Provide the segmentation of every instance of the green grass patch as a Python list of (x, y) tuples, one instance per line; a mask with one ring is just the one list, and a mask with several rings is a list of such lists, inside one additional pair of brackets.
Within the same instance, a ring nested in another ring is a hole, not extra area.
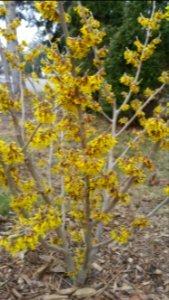
[(8, 214), (9, 212), (10, 207), (9, 206), (10, 203), (9, 194), (5, 194), (4, 193), (0, 194), (0, 215), (3, 215), (4, 216)]

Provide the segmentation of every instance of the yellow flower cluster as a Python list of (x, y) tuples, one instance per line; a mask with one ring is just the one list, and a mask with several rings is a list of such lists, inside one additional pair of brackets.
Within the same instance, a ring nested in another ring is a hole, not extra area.
[(135, 94), (137, 94), (138, 93), (140, 89), (138, 85), (140, 83), (136, 82), (133, 82), (130, 86), (130, 90)]
[(158, 12), (155, 12), (152, 19), (144, 17), (143, 15), (139, 16), (137, 20), (138, 20), (138, 21), (141, 25), (142, 26), (145, 28), (152, 30), (158, 30), (160, 26), (160, 21), (164, 18), (164, 14), (160, 11), (156, 11)]
[(163, 109), (161, 105), (159, 105), (155, 107), (154, 112), (155, 117), (156, 116), (160, 115)]
[(91, 176), (95, 176), (101, 172), (104, 166), (104, 162), (105, 163), (103, 158), (96, 158), (92, 157), (90, 158), (89, 156), (83, 157), (85, 156), (81, 155), (78, 160), (77, 160), (75, 164), (79, 171), (84, 174)]
[(41, 206), (32, 218), (28, 221), (28, 225), (30, 225), (31, 226), (33, 231), (39, 236), (44, 236), (46, 233), (47, 232), (55, 228), (58, 228), (61, 224), (61, 220), (57, 212), (57, 211), (56, 207), (48, 205), (41, 205)]
[(35, 136), (33, 138), (30, 144), (30, 146), (31, 146), (38, 149), (42, 149), (47, 147), (50, 146), (51, 142), (55, 140), (55, 141), (57, 140), (57, 136), (56, 132), (54, 128), (42, 128), (44, 129), (39, 129)]
[(40, 51), (39, 49), (32, 49), (28, 52), (30, 53), (25, 53), (24, 55), (24, 59), (28, 62), (33, 62), (35, 58), (39, 56), (41, 52)]
[(162, 140), (168, 136), (169, 136), (169, 128), (163, 119), (155, 118), (150, 118), (146, 120), (145, 125), (146, 132), (151, 139), (155, 142), (161, 141)]
[(166, 7), (166, 11), (164, 15), (165, 18), (168, 22), (169, 20), (169, 5), (167, 6)]
[(168, 186), (163, 189), (165, 193), (165, 194), (169, 196), (169, 186)]
[[(78, 178), (78, 173), (80, 177), (83, 174), (87, 175), (94, 176), (100, 173), (103, 168), (105, 161), (105, 159), (101, 157), (97, 158), (93, 156), (90, 156), (83, 152), (79, 150), (73, 149), (68, 150), (64, 149), (64, 150), (57, 153), (57, 157), (60, 161), (57, 165), (55, 169), (55, 172), (59, 172), (58, 171), (63, 169), (66, 174), (67, 175), (65, 180), (67, 181), (68, 179), (68, 186), (72, 191), (74, 185), (79, 184), (79, 189), (81, 186), (81, 180), (79, 176)], [(73, 186), (72, 184), (73, 178), (73, 176), (75, 179), (74, 178), (75, 181)], [(74, 193), (76, 192), (71, 191)], [(79, 190), (78, 188), (77, 191)]]
[(134, 220), (131, 224), (131, 226), (138, 227), (141, 229), (144, 229), (148, 224), (149, 226), (149, 220), (145, 217), (141, 215), (142, 216), (138, 216), (136, 220)]
[(69, 213), (70, 215), (71, 216), (77, 220), (83, 222), (83, 224), (86, 218), (84, 210), (79, 210), (81, 209), (77, 210), (73, 210)]
[(3, 187), (7, 188), (8, 187), (7, 182), (7, 178), (3, 167), (1, 165), (0, 168), (0, 183)]
[(127, 117), (123, 117), (119, 119), (118, 122), (120, 124), (126, 124), (128, 122), (128, 118)]
[(117, 232), (114, 230), (111, 231), (111, 236), (113, 239), (114, 240), (117, 242), (122, 243), (127, 243), (130, 235), (128, 231), (123, 227), (122, 226), (118, 232)]
[(0, 154), (1, 158), (5, 164), (9, 165), (11, 164), (15, 165), (16, 164), (23, 163), (24, 161), (24, 155), (21, 148), (20, 148), (13, 142), (12, 142), (8, 144), (1, 140), (0, 141)]
[[(93, 109), (91, 110), (100, 111), (101, 108), (97, 102), (93, 100), (92, 95), (95, 91), (99, 90), (103, 81), (103, 77), (100, 73), (96, 73), (95, 75), (80, 77), (76, 78), (69, 74), (70, 73), (66, 74), (70, 70), (65, 70), (65, 75), (61, 76), (58, 80), (57, 78), (52, 80), (55, 86), (58, 93), (58, 98), (57, 96), (56, 104), (61, 104), (64, 109), (69, 112), (71, 111), (76, 114), (77, 112), (77, 106), (80, 105), (84, 111), (87, 107)], [(61, 77), (62, 79), (64, 81), (61, 81)]]
[(79, 247), (77, 249), (76, 247), (75, 254), (74, 260), (73, 260), (76, 265), (76, 272), (73, 274), (71, 275), (75, 276), (77, 272), (81, 267), (84, 261), (85, 253), (84, 249)]
[(125, 104), (121, 106), (121, 110), (124, 111), (126, 111), (130, 109), (130, 105), (129, 104)]
[(133, 51), (128, 49), (124, 52), (124, 59), (126, 60), (127, 64), (131, 64), (135, 67), (139, 67), (138, 66), (140, 62), (139, 57), (139, 53), (137, 51)]
[(135, 99), (131, 101), (131, 106), (134, 111), (136, 111), (141, 107), (142, 103), (140, 100), (136, 99)]
[(37, 247), (38, 241), (38, 236), (30, 233), (29, 235), (17, 237), (16, 235), (13, 235), (7, 238), (1, 238), (0, 241), (0, 246), (4, 246), (7, 251), (12, 253), (12, 255), (15, 255), (17, 252), (29, 249), (33, 250)]
[(14, 103), (9, 97), (9, 92), (7, 88), (5, 87), (3, 86), (5, 85), (0, 84), (0, 111), (4, 113), (10, 112), (8, 111), (13, 108), (14, 108)]
[(77, 230), (71, 230), (70, 235), (71, 233), (71, 238), (73, 242), (81, 242), (83, 238), (82, 232), (81, 232)]
[(1, 27), (0, 32), (4, 38), (8, 41), (13, 41), (17, 40), (17, 37), (15, 33), (16, 32), (10, 31), (7, 29), (2, 29)]
[(100, 221), (105, 225), (107, 225), (112, 219), (112, 215), (110, 214), (104, 213), (100, 211), (96, 212), (94, 212), (91, 214), (91, 218), (95, 220)]
[(147, 88), (144, 90), (144, 95), (148, 98), (152, 96), (153, 95), (155, 91), (151, 90), (153, 89)]
[(68, 116), (66, 117), (65, 117), (59, 122), (57, 126), (57, 130), (65, 132), (64, 137), (66, 140), (72, 140), (78, 142), (82, 141), (81, 140), (80, 135), (80, 129), (78, 123), (74, 120), (73, 116)]
[(122, 77), (120, 79), (120, 83), (121, 83), (127, 86), (130, 86), (133, 81), (134, 81), (134, 77), (127, 75), (129, 74), (124, 73)]
[(7, 14), (8, 12), (4, 6), (5, 5), (0, 5), (0, 16), (3, 16)]
[(169, 71), (163, 71), (161, 74), (160, 78), (159, 76), (159, 81), (163, 83), (169, 84)]
[(65, 184), (65, 189), (68, 195), (73, 199), (78, 199), (83, 197), (84, 187), (84, 183), (80, 176), (76, 175), (76, 179), (75, 177), (75, 173), (74, 176), (68, 176), (70, 175), (65, 176), (64, 180)]
[(36, 110), (34, 114), (38, 122), (42, 123), (43, 124), (50, 124), (54, 123), (55, 119), (56, 119), (56, 115), (52, 108), (52, 106), (48, 101), (44, 101), (40, 103), (39, 104), (37, 108), (36, 106)]
[[(26, 193), (31, 194), (35, 191), (35, 183), (33, 179), (24, 180), (20, 178), (19, 177), (19, 181), (17, 183), (22, 192), (26, 194)], [(17, 176), (18, 170), (15, 169), (14, 172), (14, 177), (16, 173)]]
[(141, 53), (144, 47), (144, 45), (137, 39), (138, 40), (134, 41), (134, 45), (137, 47), (137, 51), (140, 53)]
[[(99, 31), (100, 23), (97, 21), (91, 16), (87, 15), (84, 22), (84, 20), (81, 22), (84, 23), (80, 30), (82, 35), (81, 37), (75, 37), (77, 38), (69, 37), (65, 40), (71, 52), (72, 57), (77, 59), (81, 59), (87, 56), (87, 55), (91, 49), (93, 47), (101, 43), (104, 36), (105, 36), (105, 32)], [(76, 12), (78, 13), (81, 18), (84, 18), (85, 9), (83, 12), (83, 8), (76, 8)], [(101, 54), (99, 55), (103, 56), (105, 55), (105, 51), (103, 51), (99, 53)]]
[(117, 142), (115, 138), (112, 138), (110, 134), (102, 134), (92, 140), (88, 143), (86, 151), (85, 151), (88, 156), (95, 157), (101, 156), (106, 153), (110, 150), (115, 146)]
[(94, 67), (95, 65), (98, 69), (99, 68), (104, 65), (104, 59), (106, 56), (108, 52), (108, 49), (106, 47), (102, 47), (104, 48), (97, 49), (96, 54), (96, 56), (93, 60)]
[(145, 61), (149, 59), (153, 54), (156, 48), (156, 44), (157, 45), (161, 42), (160, 38), (156, 38), (154, 39), (144, 48), (143, 52), (140, 57), (141, 62), (142, 61)]
[(106, 101), (111, 105), (113, 105), (114, 104), (115, 96), (114, 92), (112, 90), (112, 86), (106, 82), (105, 81), (103, 85), (102, 85), (100, 90), (101, 94)]
[(29, 211), (31, 210), (34, 204), (37, 200), (38, 198), (37, 194), (33, 193), (35, 194), (25, 193), (27, 194), (21, 194), (17, 196), (11, 196), (11, 201), (10, 205), (13, 210), (18, 213), (20, 213), (23, 209)]
[(161, 148), (165, 150), (169, 150), (169, 139), (164, 139), (161, 141), (160, 148)]
[[(57, 23), (61, 21), (60, 18), (60, 16), (57, 7), (58, 1), (43, 1), (45, 2), (38, 1), (34, 1), (34, 4), (37, 10), (42, 14), (43, 18), (47, 19), (52, 22)], [(66, 13), (64, 14), (66, 22), (70, 22), (70, 15)]]
[[(134, 44), (137, 48), (137, 51), (133, 51), (128, 49), (124, 52), (124, 57), (127, 63), (128, 64), (132, 64), (135, 68), (136, 66), (137, 68), (141, 61), (145, 61), (149, 59), (153, 54), (156, 48), (156, 47), (161, 41), (159, 37), (155, 37), (157, 38), (152, 39), (150, 43), (146, 46), (145, 46), (137, 39), (134, 43)], [(130, 80), (131, 77), (127, 78), (127, 76), (126, 75), (123, 79), (123, 76), (120, 81), (126, 85), (130, 85), (132, 81), (130, 82), (127, 81)]]
[(82, 24), (83, 22), (84, 17), (87, 17), (87, 19), (90, 15), (90, 11), (87, 7), (81, 6), (76, 6), (74, 9), (74, 10), (79, 16), (82, 20), (81, 19)]
[(105, 172), (98, 177), (99, 178), (90, 179), (90, 190), (91, 192), (95, 192), (97, 190), (105, 190), (111, 194), (112, 192), (113, 191), (118, 188), (118, 181), (116, 172), (110, 171), (106, 172)]
[(140, 164), (142, 161), (143, 163), (143, 157), (132, 157), (130, 158), (120, 158), (118, 162), (119, 162), (119, 168), (122, 169), (125, 174), (134, 178), (134, 183), (136, 184), (143, 183), (145, 179), (146, 175), (145, 174), (142, 170)]
[(16, 30), (18, 26), (19, 27), (21, 24), (21, 20), (20, 20), (16, 18), (17, 19), (14, 19), (9, 25), (8, 23), (8, 28), (10, 28), (12, 30)]

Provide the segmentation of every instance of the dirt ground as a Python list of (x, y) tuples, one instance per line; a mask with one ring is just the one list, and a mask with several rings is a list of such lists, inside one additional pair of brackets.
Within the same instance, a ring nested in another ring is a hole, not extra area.
[[(36, 251), (30, 251), (18, 253), (16, 257), (12, 257), (2, 249), (0, 253), (0, 300), (10, 300), (23, 299), (28, 300), (82, 299), (88, 299), (102, 300), (106, 299), (119, 300), (165, 300), (169, 299), (169, 221), (168, 217), (169, 211), (169, 207), (167, 206), (160, 209), (156, 216), (152, 217), (150, 226), (145, 230), (140, 231), (125, 245), (118, 245), (110, 244), (102, 248), (99, 253), (96, 261), (93, 265), (91, 274), (88, 281), (87, 286), (94, 289), (95, 293), (92, 297), (87, 297), (77, 298), (74, 294), (75, 292), (70, 281), (64, 274), (64, 265), (61, 257), (55, 253), (46, 251), (46, 249), (41, 248)], [(10, 225), (9, 217), (1, 220), (0, 225), (0, 233), (10, 229)], [(127, 219), (131, 219), (132, 211), (126, 217), (125, 211), (120, 211), (120, 216), (119, 221), (126, 223)], [(148, 205), (145, 200), (143, 205)]]

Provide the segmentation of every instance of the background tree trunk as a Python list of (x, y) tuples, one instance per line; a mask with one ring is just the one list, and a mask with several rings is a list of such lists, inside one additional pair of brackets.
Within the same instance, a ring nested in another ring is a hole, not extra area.
[[(7, 2), (6, 1), (5, 6), (8, 11), (8, 14), (6, 14), (6, 18), (5, 19), (6, 23), (6, 27), (8, 27), (8, 25), (16, 19), (16, 5), (17, 7), (16, 1), (9, 1), (11, 2)], [(12, 90), (12, 91), (15, 95), (16, 94), (20, 92), (19, 75), (19, 74), (18, 70), (14, 69), (11, 69)], [(7, 50), (13, 52), (16, 56), (17, 54), (17, 49), (18, 43), (17, 38), (16, 40), (8, 41), (7, 42)], [(16, 35), (16, 30), (10, 29), (15, 35)]]

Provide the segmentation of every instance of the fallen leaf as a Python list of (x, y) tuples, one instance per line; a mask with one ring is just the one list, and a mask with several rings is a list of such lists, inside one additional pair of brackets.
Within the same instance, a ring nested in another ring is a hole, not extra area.
[(30, 279), (26, 274), (22, 274), (21, 277), (21, 279), (25, 282), (30, 286), (31, 286), (32, 281)]
[(102, 267), (96, 263), (93, 263), (92, 266), (93, 268), (100, 272), (103, 270), (103, 267)]
[(65, 272), (65, 268), (61, 265), (58, 265), (50, 269), (51, 272), (58, 273), (64, 273)]
[(120, 290), (125, 291), (132, 290), (133, 288), (133, 287), (126, 284), (123, 284), (121, 288), (120, 289)]
[(83, 288), (76, 290), (76, 292), (72, 295), (75, 296), (79, 299), (86, 297), (90, 297), (95, 295), (96, 294), (96, 290), (92, 288)]
[(77, 289), (77, 287), (70, 287), (72, 288), (63, 289), (58, 291), (59, 294), (64, 295), (70, 295), (74, 293)]
[(14, 288), (12, 290), (12, 294), (18, 299), (22, 299), (22, 295)]
[(54, 294), (52, 295), (45, 295), (43, 298), (43, 300), (66, 300), (69, 298), (67, 296), (63, 295)]
[(136, 294), (138, 295), (134, 295), (129, 298), (129, 300), (145, 300), (145, 298), (143, 298), (143, 296)]
[(45, 271), (49, 268), (50, 264), (50, 262), (46, 264), (37, 269), (37, 271), (35, 272), (33, 277), (36, 278), (37, 277), (41, 277)]
[(153, 274), (158, 275), (164, 274), (163, 273), (160, 269), (156, 269), (153, 273)]

